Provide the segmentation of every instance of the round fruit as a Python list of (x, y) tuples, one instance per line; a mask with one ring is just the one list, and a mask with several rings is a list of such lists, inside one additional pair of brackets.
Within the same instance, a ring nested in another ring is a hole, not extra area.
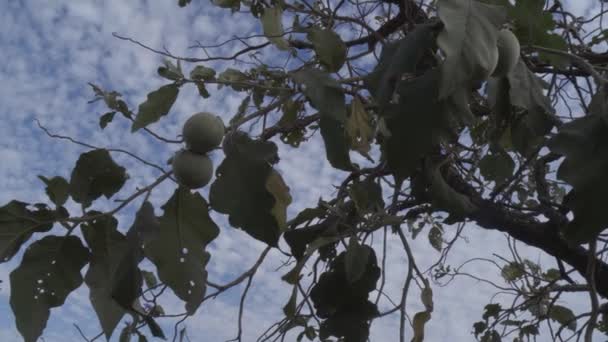
[(520, 53), (520, 45), (516, 36), (508, 29), (501, 29), (498, 34), (497, 45), (499, 54), (498, 57), (498, 62), (492, 76), (497, 77), (503, 77), (513, 70), (519, 59)]
[(204, 154), (219, 146), (225, 133), (224, 125), (221, 118), (213, 114), (205, 112), (201, 112), (193, 115), (188, 119), (184, 125), (182, 134), (188, 148), (193, 151), (200, 154)]
[(179, 183), (191, 189), (195, 189), (200, 188), (208, 184), (212, 177), (213, 171), (213, 165), (211, 159), (204, 155), (199, 154), (186, 150), (181, 150), (176, 153), (173, 158), (172, 165), (174, 174)]

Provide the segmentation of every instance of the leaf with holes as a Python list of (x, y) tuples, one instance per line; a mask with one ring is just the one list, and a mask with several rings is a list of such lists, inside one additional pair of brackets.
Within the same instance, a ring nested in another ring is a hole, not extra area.
[(158, 121), (163, 116), (167, 115), (177, 98), (179, 93), (179, 86), (172, 84), (171, 84), (160, 87), (159, 89), (148, 94), (146, 101), (140, 104), (136, 117), (132, 125), (131, 131), (134, 132), (149, 125)]
[(10, 283), (11, 289), (10, 304), (16, 320), (16, 326), (26, 342), (36, 342), (41, 335), (49, 317), (51, 308), (62, 306), (68, 295), (82, 284), (83, 280), (80, 271), (89, 262), (89, 252), (82, 244), (79, 238), (72, 236), (61, 237), (55, 236), (47, 236), (30, 245), (25, 252), (21, 264), (10, 273)]
[(47, 209), (30, 210), (27, 203), (14, 200), (0, 208), (0, 242), (0, 263), (10, 260), (18, 251), (23, 243), (24, 243), (36, 232), (47, 232), (53, 227), (53, 215), (51, 211)]
[(374, 130), (371, 124), (371, 118), (369, 114), (365, 109), (358, 97), (354, 97), (351, 103), (350, 109), (350, 114), (346, 122), (346, 131), (350, 139), (350, 148), (358, 152), (369, 160), (373, 161), (369, 153), (374, 136), (375, 135)]
[(163, 206), (164, 213), (160, 220), (160, 231), (158, 237), (147, 242), (144, 247), (145, 254), (156, 267), (159, 278), (164, 284), (168, 285), (179, 298), (186, 302), (185, 307), (189, 315), (194, 314), (202, 302), (206, 291), (207, 272), (205, 268), (210, 256), (205, 250), (206, 246), (219, 235), (219, 229), (209, 216), (209, 210), (207, 202), (197, 193), (191, 193), (187, 188), (179, 187), (172, 196)]
[[(243, 229), (246, 233), (258, 240), (276, 247), (282, 230), (284, 208), (289, 201), (287, 187), (277, 178), (268, 180), (273, 172), (272, 164), (278, 162), (277, 148), (275, 144), (270, 142), (252, 140), (248, 135), (242, 132), (236, 132), (225, 138), (223, 147), (226, 157), (216, 170), (216, 180), (211, 186), (209, 196), (210, 204), (213, 209), (221, 213), (228, 214), (229, 223), (234, 227)], [(247, 177), (243, 177), (243, 170), (247, 171)]]
[(91, 205), (93, 201), (103, 195), (107, 198), (111, 197), (121, 189), (128, 177), (125, 168), (115, 163), (107, 149), (98, 149), (81, 154), (71, 174), (69, 190), (73, 200), (87, 207)]

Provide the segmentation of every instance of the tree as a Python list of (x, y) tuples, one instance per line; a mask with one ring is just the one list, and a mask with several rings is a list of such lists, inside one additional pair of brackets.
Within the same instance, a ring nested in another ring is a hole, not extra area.
[[(101, 130), (118, 120), (128, 120), (133, 134), (147, 134), (167, 144), (183, 144), (182, 139), (169, 139), (154, 132), (154, 125), (161, 125), (184, 87), (196, 87), (201, 97), (210, 97), (209, 86), (227, 87), (244, 97), (238, 111), (228, 123), (221, 147), (223, 155), (206, 198), (176, 181), (171, 172), (125, 150), (97, 147), (70, 139), (90, 149), (80, 156), (69, 178), (40, 176), (50, 202), (30, 204), (14, 200), (0, 207), (0, 257), (5, 263), (24, 248), (22, 262), (10, 273), (11, 304), (19, 332), (27, 342), (39, 339), (53, 308), (63, 305), (69, 294), (84, 283), (90, 290), (91, 303), (106, 337), (112, 336), (125, 314), (133, 319), (120, 331), (120, 339), (166, 336), (156, 321), (171, 316), (156, 301), (169, 288), (185, 305), (184, 320), (207, 301), (244, 282), (241, 307), (254, 276), (271, 250), (281, 250), (294, 262), (281, 279), (293, 287), (292, 295), (283, 309), (286, 317), (268, 330), (262, 340), (272, 340), (293, 332), (298, 340), (367, 341), (372, 322), (392, 314), (400, 315), (400, 337), (422, 342), (425, 326), (433, 314), (433, 286), (463, 273), (448, 263), (448, 252), (457, 243), (466, 223), (503, 232), (515, 241), (540, 249), (557, 260), (555, 268), (544, 269), (512, 248), (512, 258), (495, 261), (514, 299), (510, 308), (491, 301), (471, 329), (479, 341), (499, 341), (507, 336), (521, 342), (543, 333), (556, 340), (567, 334), (591, 341), (594, 334), (608, 332), (608, 306), (599, 302), (608, 296), (608, 267), (605, 247), (607, 222), (602, 197), (608, 190), (608, 105), (606, 32), (598, 28), (604, 12), (584, 18), (572, 15), (557, 1), (464, 0), (311, 3), (307, 2), (214, 1), (226, 10), (251, 12), (267, 39), (256, 46), (243, 37), (226, 43), (246, 46), (226, 57), (184, 58), (118, 35), (167, 58), (157, 72), (168, 83), (152, 92), (136, 109), (125, 102), (118, 91), (90, 84), (95, 97), (110, 109), (98, 119)], [(322, 139), (329, 164), (345, 174), (332, 199), (320, 199), (318, 204), (289, 217), (290, 189), (275, 168), (280, 161), (277, 144), (287, 144), (296, 148), (312, 139)], [(250, 269), (232, 281), (221, 286), (207, 279), (208, 245), (221, 233), (208, 212), (224, 214), (231, 226), (268, 245)], [(388, 271), (384, 266), (386, 235), (396, 235), (408, 259), (402, 297), (388, 312), (378, 308)], [(128, 180), (128, 171), (112, 158), (113, 154), (124, 153), (159, 171), (157, 180), (120, 200), (115, 208), (103, 211), (94, 205), (102, 198), (115, 198)], [(510, 26), (522, 47), (518, 60), (505, 76), (492, 77), (502, 27)], [(429, 270), (420, 269), (410, 245), (422, 231), (441, 256)], [(578, 315), (570, 308), (560, 304), (563, 293), (584, 293), (592, 302), (588, 311)], [(158, 186), (167, 182), (175, 182), (175, 193), (158, 209), (148, 199)], [(406, 298), (413, 284), (417, 284), (423, 309), (415, 313), (408, 328)], [(257, 51), (276, 49), (289, 58), (280, 68), (257, 59)], [(118, 231), (117, 213), (134, 206), (138, 208), (128, 233)], [(139, 269), (143, 259), (155, 265), (155, 273)], [(68, 200), (81, 206), (82, 214), (67, 211)], [(238, 68), (228, 63), (246, 57), (250, 63)], [(209, 63), (227, 60), (225, 68), (215, 71)], [(385, 243), (372, 247), (373, 236), (379, 236)], [(66, 228), (60, 235), (51, 230), (57, 225)], [(54, 134), (40, 126), (51, 137), (70, 138)], [(181, 8), (191, 2), (179, 0)]]

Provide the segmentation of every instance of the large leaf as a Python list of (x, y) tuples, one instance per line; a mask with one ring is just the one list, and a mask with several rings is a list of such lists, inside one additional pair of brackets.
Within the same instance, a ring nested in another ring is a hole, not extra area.
[(304, 93), (307, 97), (314, 108), (318, 109), (322, 116), (329, 117), (339, 122), (345, 122), (347, 116), (346, 112), (345, 99), (344, 93), (339, 83), (328, 74), (320, 70), (311, 68), (306, 68), (297, 72), (292, 75), (293, 79), (298, 83), (304, 86)]
[(416, 72), (416, 67), (422, 57), (433, 45), (435, 41), (433, 34), (433, 27), (430, 25), (419, 25), (404, 38), (398, 41), (391, 43), (387, 43), (383, 47), (379, 62), (373, 71), (364, 80), (367, 87), (382, 110), (392, 99), (399, 80), (404, 76), (407, 78), (414, 76)]
[(100, 322), (103, 331), (107, 339), (110, 339), (113, 332), (125, 313), (125, 311), (112, 297), (112, 288), (114, 281), (115, 272), (128, 246), (124, 235), (117, 231), (118, 222), (114, 217), (108, 216), (104, 216), (82, 226), (82, 231), (86, 241), (92, 253), (90, 266), (85, 276), (85, 282), (89, 288), (89, 298)]
[(345, 264), (345, 272), (346, 278), (349, 284), (355, 283), (357, 281), (363, 276), (367, 268), (368, 260), (372, 252), (371, 246), (361, 245), (356, 237), (351, 237), (348, 247), (346, 251), (344, 260)]
[(334, 168), (346, 171), (349, 171), (353, 169), (349, 153), (350, 148), (349, 141), (350, 140), (347, 134), (344, 123), (336, 120), (326, 115), (322, 115), (319, 121), (319, 125), (321, 133), (325, 146), (327, 159)]
[(194, 314), (202, 302), (206, 291), (207, 272), (205, 268), (210, 256), (205, 250), (206, 245), (219, 235), (219, 229), (209, 216), (209, 210), (207, 202), (197, 193), (193, 193), (184, 187), (179, 187), (163, 207), (164, 213), (160, 220), (161, 225), (159, 236), (146, 243), (144, 249), (146, 256), (155, 264), (159, 278), (164, 284), (168, 285), (179, 298), (186, 302), (185, 307), (189, 315)]
[[(288, 196), (285, 192), (286, 187), (280, 186), (278, 179), (268, 181), (273, 171), (271, 164), (278, 160), (277, 147), (273, 142), (254, 141), (242, 132), (235, 132), (224, 139), (224, 150), (226, 157), (216, 170), (216, 181), (211, 185), (209, 197), (211, 207), (221, 213), (228, 214), (230, 224), (234, 227), (240, 228), (253, 237), (272, 246), (277, 246), (283, 223), (282, 212), (282, 206), (286, 205)], [(280, 202), (277, 207), (277, 200)]]
[(387, 162), (389, 168), (397, 179), (406, 179), (420, 163), (423, 156), (431, 151), (433, 146), (443, 138), (447, 126), (449, 122), (446, 116), (447, 112), (444, 104), (437, 100), (438, 88), (438, 70), (432, 70), (419, 77), (400, 82), (396, 91), (399, 99), (399, 103), (387, 106), (386, 113), (386, 125), (390, 133), (383, 143), (382, 148), (383, 157)]
[(279, 6), (271, 8), (265, 8), (264, 11), (260, 17), (262, 24), (264, 34), (277, 48), (281, 50), (285, 50), (289, 48), (289, 42), (283, 38), (284, 32), (282, 22), (282, 15), (283, 11)]
[(109, 198), (119, 191), (125, 183), (128, 176), (125, 169), (114, 162), (107, 150), (103, 149), (99, 149), (81, 154), (71, 174), (69, 190), (73, 200), (87, 207), (91, 205), (93, 201), (103, 195), (107, 198)]
[(608, 180), (606, 176), (608, 172), (608, 125), (602, 116), (594, 115), (590, 115), (573, 120), (562, 126), (555, 138), (550, 141), (549, 146), (553, 152), (561, 154), (566, 157), (558, 169), (557, 176), (574, 187), (566, 197), (564, 204), (574, 211), (574, 219), (566, 228), (565, 232), (570, 241), (577, 243), (587, 242), (608, 226), (608, 218), (605, 214), (605, 195), (608, 191)]
[[(545, 11), (545, 0), (515, 0), (515, 7), (509, 4), (508, 8), (509, 16), (514, 20), (515, 28), (514, 32), (522, 45), (536, 45), (559, 50), (566, 51), (568, 45), (564, 38), (559, 34), (553, 33), (556, 27), (556, 23), (551, 12)], [(559, 65), (563, 64), (562, 57), (554, 54), (546, 54), (540, 53), (541, 59), (547, 60), (554, 65)]]
[(166, 115), (169, 111), (178, 97), (179, 87), (175, 84), (168, 84), (170, 85), (165, 85), (147, 95), (146, 101), (140, 104), (137, 115), (132, 126), (132, 133), (147, 126), (152, 123), (157, 122), (161, 117)]
[(329, 72), (338, 72), (346, 60), (347, 54), (347, 48), (345, 44), (337, 33), (330, 29), (324, 29), (317, 27), (309, 28), (307, 37), (312, 43), (317, 56), (322, 64), (326, 66)]
[(10, 260), (18, 251), (22, 244), (26, 242), (31, 237), (34, 232), (44, 232), (48, 231), (52, 228), (53, 224), (52, 214), (49, 210), (41, 209), (34, 211), (27, 208), (28, 204), (14, 200), (0, 208), (0, 263)]
[(514, 148), (519, 152), (526, 155), (533, 151), (542, 143), (544, 135), (548, 134), (553, 126), (552, 116), (554, 111), (548, 98), (544, 94), (542, 81), (535, 74), (530, 71), (523, 61), (519, 60), (512, 72), (507, 75), (510, 86), (510, 102), (512, 105), (526, 110), (524, 114), (514, 120), (511, 124), (511, 135)]
[(349, 153), (349, 139), (345, 130), (345, 124), (347, 117), (347, 113), (345, 103), (345, 97), (342, 89), (338, 82), (332, 78), (326, 73), (317, 69), (307, 68), (299, 71), (293, 74), (294, 81), (304, 86), (304, 92), (310, 101), (311, 105), (319, 110), (321, 118), (319, 124), (321, 132), (325, 145), (327, 158), (331, 165), (336, 168), (347, 171), (352, 170)]
[(572, 331), (576, 331), (577, 325), (576, 317), (573, 311), (566, 307), (559, 305), (553, 305), (550, 309), (548, 315), (551, 319), (565, 326)]
[(446, 98), (456, 90), (470, 87), (471, 82), (482, 80), (494, 70), (497, 51), (496, 45), (498, 31), (506, 19), (506, 14), (501, 7), (488, 5), (472, 0), (439, 0), (438, 5), (438, 14), (444, 26), (437, 39), (437, 44), (447, 57), (442, 65), (441, 88), (439, 93), (441, 98)]
[(46, 192), (49, 198), (52, 202), (58, 206), (62, 206), (66, 202), (69, 197), (69, 183), (62, 177), (57, 176), (50, 179), (43, 176), (37, 176), (46, 184)]
[(43, 332), (50, 314), (50, 309), (63, 305), (67, 296), (82, 284), (83, 280), (80, 271), (89, 260), (89, 252), (82, 244), (79, 238), (72, 236), (61, 237), (55, 236), (47, 236), (31, 244), (25, 252), (21, 263), (10, 275), (11, 294), (10, 299), (10, 304), (16, 319), (16, 326), (26, 342), (36, 342)]

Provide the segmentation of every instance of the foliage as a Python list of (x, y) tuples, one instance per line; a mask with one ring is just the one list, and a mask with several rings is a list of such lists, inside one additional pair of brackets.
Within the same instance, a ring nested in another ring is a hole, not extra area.
[[(250, 13), (269, 42), (242, 49), (232, 57), (182, 58), (168, 54), (156, 73), (170, 83), (150, 92), (134, 113), (119, 93), (91, 84), (95, 96), (110, 109), (98, 118), (100, 129), (119, 129), (111, 122), (125, 119), (134, 134), (146, 134), (167, 144), (182, 144), (181, 140), (164, 138), (151, 129), (168, 121), (182, 87), (196, 87), (202, 101), (216, 94), (207, 87), (214, 85), (243, 98), (224, 135), (218, 165), (206, 200), (201, 193), (177, 185), (157, 218), (150, 196), (161, 183), (174, 181), (172, 173), (123, 149), (92, 148), (80, 155), (68, 178), (39, 176), (50, 202), (29, 204), (14, 199), (0, 208), (0, 258), (3, 263), (14, 258), (25, 245), (21, 263), (10, 273), (11, 305), (19, 332), (26, 341), (36, 341), (42, 335), (52, 308), (59, 307), (84, 281), (105, 338), (119, 335), (119, 341), (146, 340), (145, 326), (152, 337), (166, 337), (157, 320), (172, 316), (156, 300), (168, 288), (185, 304), (184, 319), (196, 313), (205, 302), (246, 281), (241, 309), (251, 281), (266, 257), (279, 250), (296, 260), (294, 267), (281, 278), (293, 290), (283, 310), (285, 317), (263, 340), (277, 339), (295, 330), (297, 340), (367, 342), (373, 321), (394, 313), (401, 317), (400, 340), (424, 341), (426, 325), (434, 316), (433, 290), (459, 276), (474, 276), (449, 263), (448, 252), (460, 239), (466, 223), (507, 234), (512, 256), (470, 261), (489, 262), (498, 267), (503, 285), (494, 284), (500, 293), (513, 292), (515, 300), (488, 303), (470, 332), (479, 341), (528, 340), (545, 333), (557, 340), (567, 330), (588, 340), (606, 330), (607, 309), (596, 301), (608, 297), (608, 265), (596, 242), (605, 242), (608, 221), (603, 200), (608, 192), (608, 81), (605, 77), (606, 55), (590, 48), (602, 45), (606, 32), (589, 29), (602, 16), (575, 17), (555, 1), (470, 0), (341, 2), (334, 7), (321, 2), (311, 5), (288, 1), (271, 2), (224, 0), (211, 2), (221, 8)], [(281, 168), (278, 144), (286, 144), (296, 154), (300, 146), (322, 141), (327, 161), (343, 179), (330, 198), (291, 215), (292, 193)], [(231, 282), (221, 286), (208, 280), (209, 246), (221, 232), (210, 212), (224, 216), (230, 225), (267, 246), (253, 267)], [(496, 65), (498, 31), (509, 26), (523, 46), (517, 65), (503, 77), (490, 77)], [(118, 200), (130, 176), (112, 156), (122, 152), (161, 172), (155, 181)], [(386, 266), (387, 235), (395, 235), (407, 257), (407, 266), (391, 271)], [(557, 261), (555, 268), (546, 268), (518, 254), (517, 242), (541, 249)], [(404, 274), (402, 301), (387, 301), (384, 285), (390, 271)], [(578, 313), (561, 301), (564, 292), (579, 292), (595, 299), (588, 312)], [(416, 242), (440, 257), (426, 271), (420, 266), (410, 245)], [(411, 327), (406, 327), (406, 299), (417, 283), (423, 309), (411, 316)], [(118, 229), (117, 213), (138, 201), (142, 201), (126, 234)], [(250, 63), (217, 66), (209, 61), (231, 60), (250, 52)], [(280, 68), (257, 56), (265, 53), (290, 57)], [(120, 201), (119, 206), (101, 211), (100, 197)], [(75, 203), (84, 211), (79, 217), (67, 210)], [(142, 270), (143, 259), (153, 263), (154, 270)], [(413, 240), (424, 230), (429, 242)], [(359, 166), (355, 155), (355, 151), (366, 159)], [(577, 104), (579, 111), (559, 113)], [(241, 340), (241, 312), (237, 340)], [(195, 4), (180, 0), (179, 7)], [(128, 313), (130, 322), (119, 324)]]

